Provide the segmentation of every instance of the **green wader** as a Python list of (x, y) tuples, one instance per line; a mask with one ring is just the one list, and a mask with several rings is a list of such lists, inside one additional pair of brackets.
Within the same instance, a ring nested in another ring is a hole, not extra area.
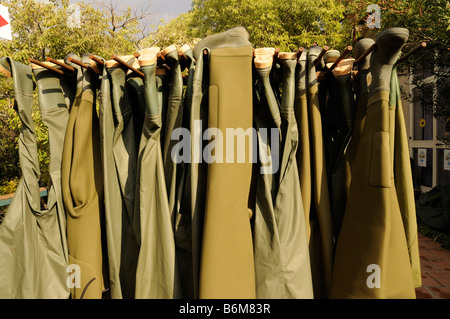
[[(103, 268), (102, 225), (104, 215), (103, 200), (103, 179), (101, 157), (99, 123), (95, 106), (96, 87), (97, 81), (95, 73), (91, 69), (83, 70), (78, 65), (67, 60), (69, 56), (79, 59), (75, 54), (69, 54), (65, 59), (66, 63), (77, 69), (77, 90), (74, 102), (71, 108), (64, 143), (62, 165), (62, 190), (67, 219), (67, 231), (69, 258), (69, 263), (80, 266), (81, 285), (71, 289), (71, 297), (75, 299), (101, 299), (104, 285)], [(89, 55), (83, 54), (83, 63), (90, 64)]]
[(111, 299), (120, 299), (123, 297), (120, 279), (121, 251), (122, 225), (122, 207), (123, 203), (120, 194), (120, 185), (116, 173), (115, 163), (113, 153), (114, 129), (114, 118), (111, 97), (111, 80), (105, 66), (102, 69), (101, 86), (99, 92), (99, 119), (100, 139), (104, 187), (104, 196), (106, 231), (108, 258), (110, 289)]
[(193, 297), (198, 299), (200, 295), (199, 291), (201, 254), (206, 193), (207, 164), (203, 159), (202, 151), (206, 143), (203, 141), (203, 135), (208, 126), (208, 99), (209, 77), (208, 66), (209, 56), (203, 54), (203, 50), (198, 50), (193, 54), (196, 62), (191, 84), (192, 90), (188, 85), (186, 94), (191, 91), (192, 99), (189, 124), (191, 140), (191, 150), (190, 154), (191, 158), (189, 168), (188, 187), (191, 218), (192, 246), (193, 288)]
[[(252, 156), (246, 145), (253, 146), (252, 125), (252, 62), (253, 50), (246, 29), (238, 27), (219, 34), (207, 37), (199, 42), (194, 50), (210, 49), (209, 72), (208, 130), (204, 136), (209, 142), (203, 152), (204, 160), (208, 162), (205, 209), (199, 289), (199, 298), (255, 298), (255, 281), (252, 236), (250, 222), (249, 197), (252, 174)], [(240, 146), (235, 142), (235, 130), (242, 130), (248, 134)], [(225, 150), (226, 139), (234, 141), (233, 145)]]
[(391, 145), (391, 150), (393, 157), (395, 185), (397, 192), (397, 197), (403, 221), (412, 270), (414, 286), (419, 288), (422, 284), (420, 260), (418, 242), (418, 238), (416, 210), (414, 195), (414, 191), (408, 142), (402, 105), (401, 100), (401, 95), (396, 66), (392, 70), (390, 98), (389, 104), (391, 114), (393, 111), (395, 119), (394, 122), (395, 127), (393, 131), (395, 135), (395, 139)]
[(394, 169), (391, 152), (391, 129), (389, 109), (390, 82), (393, 63), (408, 37), (408, 30), (399, 28), (383, 30), (377, 37), (376, 42), (377, 46), (370, 58), (372, 82), (369, 88), (366, 117), (361, 137), (357, 149), (352, 168), (352, 176), (345, 214), (336, 248), (332, 287), (330, 298), (416, 298), (407, 243), (395, 186)]
[[(191, 165), (190, 160), (191, 152), (184, 151), (190, 157), (181, 163), (184, 167), (185, 178), (179, 183), (185, 183), (181, 193), (181, 198), (179, 214), (175, 226), (175, 237), (177, 264), (182, 296), (183, 298), (194, 299), (194, 276), (198, 276), (198, 274), (194, 275), (193, 262), (193, 252), (192, 221), (191, 205), (190, 201), (191, 195)], [(192, 105), (192, 94), (195, 62), (193, 56), (192, 48), (184, 46), (180, 50), (185, 59), (181, 70), (187, 69), (188, 74), (185, 93), (183, 103), (184, 107), (181, 128), (188, 130), (190, 126), (190, 120)], [(190, 139), (188, 143), (190, 144)]]
[[(298, 140), (298, 131), (294, 113), (295, 85), (295, 71), (298, 60), (294, 57), (279, 60), (280, 65), (282, 93), (280, 106), (277, 101), (269, 81), (271, 67), (256, 68), (257, 78), (256, 88), (259, 101), (255, 102), (256, 125), (258, 137), (258, 147), (260, 154), (260, 158), (272, 157), (272, 167), (266, 172), (260, 171), (257, 178), (256, 203), (253, 232), (256, 286), (256, 297), (260, 299), (313, 298), (313, 294), (310, 263), (304, 211), (297, 167), (296, 155)], [(275, 168), (275, 161), (279, 162)], [(272, 136), (273, 131), (278, 132)]]
[(170, 88), (165, 111), (165, 116), (163, 124), (164, 132), (162, 136), (162, 145), (164, 168), (166, 179), (167, 192), (169, 200), (169, 206), (171, 213), (173, 226), (175, 225), (179, 209), (181, 199), (180, 198), (181, 192), (178, 188), (179, 183), (180, 173), (177, 169), (182, 168), (175, 156), (177, 152), (172, 152), (173, 148), (177, 141), (172, 139), (172, 132), (177, 128), (181, 127), (183, 114), (183, 82), (180, 65), (178, 57), (178, 52), (174, 46), (173, 49), (168, 52), (163, 51), (165, 62), (170, 68)]
[(334, 74), (340, 66), (326, 76), (326, 82), (322, 82), (321, 85), (327, 85), (328, 97), (325, 104), (321, 106), (323, 122), (323, 129), (325, 149), (325, 153), (330, 199), (331, 212), (333, 221), (333, 227), (335, 240), (337, 241), (343, 217), (345, 212), (347, 191), (346, 183), (347, 175), (345, 156), (347, 147), (351, 137), (355, 111), (355, 105), (354, 96), (351, 79), (352, 60), (345, 59), (341, 63), (347, 62), (346, 72), (341, 70), (339, 74)]
[(298, 144), (296, 156), (297, 160), (298, 176), (299, 174), (302, 201), (304, 210), (308, 243), (310, 242), (311, 229), (310, 222), (310, 216), (312, 189), (311, 174), (310, 139), (310, 129), (308, 109), (307, 80), (306, 74), (307, 60), (307, 54), (305, 53), (300, 56), (296, 69), (295, 84), (295, 95), (294, 108), (298, 131)]
[(310, 249), (311, 269), (313, 280), (315, 298), (328, 298), (331, 281), (331, 277), (333, 261), (334, 245), (332, 220), (327, 179), (326, 174), (326, 166), (322, 133), (322, 121), (319, 106), (318, 84), (316, 76), (316, 70), (314, 62), (322, 49), (317, 46), (313, 46), (308, 51), (307, 77), (308, 85), (308, 104), (309, 112), (311, 157), (312, 183), (312, 202), (310, 214), (310, 222), (311, 232), (309, 245)]
[[(47, 127), (49, 131), (50, 160), (49, 164), (50, 184), (53, 185), (57, 196), (58, 218), (61, 240), (63, 244), (66, 261), (68, 258), (68, 253), (66, 227), (66, 218), (62, 196), (61, 179), (61, 169), (64, 138), (69, 116), (68, 106), (63, 93), (74, 91), (73, 87), (69, 88), (69, 84), (74, 84), (75, 75), (71, 74), (58, 75), (53, 71), (42, 68), (33, 70), (34, 76), (37, 84), (38, 98), (42, 121)], [(52, 205), (49, 198), (47, 205), (48, 208)]]
[(32, 299), (43, 298), (69, 298), (69, 288), (67, 284), (68, 275), (67, 271), (68, 261), (67, 247), (64, 218), (64, 208), (62, 204), (60, 177), (62, 143), (68, 118), (68, 112), (58, 79), (57, 74), (48, 74), (44, 71), (39, 71), (38, 87), (39, 101), (42, 114), (42, 120), (49, 130), (50, 164), (49, 162), (50, 184), (46, 211), (41, 209), (39, 185), (39, 177), (40, 173), (36, 137), (32, 117), (33, 95), (33, 83), (31, 67), (14, 61), (9, 58), (0, 58), (0, 64), (12, 74), (15, 95), (14, 106), (22, 124), (22, 128), (19, 137), (19, 154), (22, 173), (22, 177), (13, 199), (0, 226), (0, 298)]
[(161, 55), (164, 59), (165, 63), (170, 69), (170, 79), (169, 92), (165, 109), (165, 119), (162, 126), (164, 133), (161, 137), (164, 167), (169, 205), (175, 238), (176, 250), (176, 265), (174, 298), (180, 298), (187, 294), (187, 278), (192, 278), (192, 273), (186, 273), (186, 270), (190, 268), (186, 260), (191, 255), (190, 242), (190, 217), (185, 215), (180, 215), (181, 204), (185, 180), (185, 167), (181, 160), (179, 152), (175, 146), (178, 142), (171, 134), (182, 127), (183, 113), (183, 80), (178, 51), (175, 46), (170, 46), (162, 51)]
[(140, 299), (174, 298), (175, 250), (174, 237), (166, 189), (160, 137), (161, 131), (161, 104), (159, 103), (155, 72), (156, 68), (156, 62), (149, 65), (143, 65), (139, 59), (141, 66), (140, 70), (145, 74), (144, 82), (145, 102), (145, 116), (138, 154), (136, 196), (135, 201), (135, 214), (139, 214), (139, 220), (135, 217), (134, 222), (140, 222), (140, 233), (137, 237), (140, 241), (140, 249), (136, 275), (136, 287), (135, 298)]
[(139, 252), (139, 248), (133, 225), (135, 188), (136, 178), (137, 151), (138, 143), (135, 127), (134, 110), (130, 101), (127, 87), (126, 68), (119, 65), (103, 67), (102, 81), (100, 92), (100, 106), (99, 111), (102, 148), (103, 169), (104, 173), (105, 213), (106, 219), (111, 298), (115, 299), (126, 298), (134, 298), (136, 266)]

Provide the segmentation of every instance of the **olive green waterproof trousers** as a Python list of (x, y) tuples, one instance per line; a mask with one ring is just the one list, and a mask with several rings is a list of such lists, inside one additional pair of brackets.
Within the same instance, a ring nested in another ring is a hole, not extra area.
[[(104, 287), (103, 266), (102, 225), (104, 221), (103, 194), (103, 180), (99, 128), (99, 122), (95, 105), (97, 78), (93, 70), (89, 69), (84, 70), (76, 64), (67, 60), (69, 56), (81, 60), (76, 55), (72, 54), (65, 57), (66, 63), (77, 69), (77, 89), (74, 102), (71, 108), (64, 143), (62, 163), (62, 188), (67, 220), (67, 233), (69, 257), (69, 263), (76, 265), (80, 268), (81, 285), (71, 288), (71, 297), (75, 299), (101, 299)], [(83, 61), (86, 65), (90, 61), (87, 54), (83, 54)]]
[(392, 82), (392, 56), (399, 50), (407, 37), (407, 32), (400, 30), (387, 30), (377, 36), (377, 46), (371, 57), (372, 82), (369, 91), (365, 121), (351, 168), (351, 181), (345, 214), (337, 244), (330, 298), (415, 298), (415, 293), (407, 240), (398, 198), (394, 173), (393, 150), (392, 143), (395, 139), (393, 116), (395, 110), (390, 111), (390, 82)]
[[(194, 48), (194, 52), (209, 50), (209, 65), (202, 65), (209, 70), (208, 116), (208, 130), (203, 137), (209, 142), (203, 151), (203, 158), (208, 163), (200, 270), (199, 285), (199, 298), (255, 298), (255, 281), (252, 236), (250, 223), (249, 196), (252, 173), (252, 156), (246, 147), (239, 147), (237, 143), (225, 149), (226, 141), (235, 139), (236, 130), (252, 131), (252, 62), (253, 50), (248, 38), (248, 34), (244, 28), (239, 27), (204, 39)], [(246, 138), (244, 145), (252, 145), (253, 141), (252, 134)]]
[(309, 244), (310, 248), (311, 269), (313, 281), (315, 298), (328, 298), (331, 281), (331, 277), (333, 264), (334, 248), (333, 228), (330, 204), (328, 184), (326, 173), (326, 164), (324, 152), (322, 121), (320, 111), (318, 88), (318, 83), (316, 75), (316, 68), (314, 62), (321, 50), (317, 46), (309, 49), (307, 59), (307, 74), (308, 102), (310, 137), (311, 172), (312, 188), (312, 198), (309, 223), (311, 231)]
[(397, 191), (397, 197), (404, 227), (413, 276), (414, 286), (419, 288), (422, 284), (422, 281), (418, 241), (417, 221), (413, 182), (408, 142), (401, 100), (401, 95), (396, 66), (392, 72), (389, 104), (390, 116), (390, 123), (396, 127), (391, 127), (391, 132), (395, 133), (394, 139), (390, 144), (393, 157), (395, 187)]

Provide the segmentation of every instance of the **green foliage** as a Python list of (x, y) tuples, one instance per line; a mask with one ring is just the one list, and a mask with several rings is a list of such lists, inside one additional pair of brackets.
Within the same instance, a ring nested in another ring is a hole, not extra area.
[(163, 23), (159, 28), (154, 38), (154, 44), (163, 48), (174, 44), (180, 47), (185, 44), (189, 44), (192, 48), (201, 39), (195, 37), (192, 32), (191, 27), (193, 24), (193, 15), (191, 11), (187, 13), (181, 14), (177, 17), (171, 20), (167, 23)]
[(16, 116), (15, 112), (12, 107), (13, 101), (12, 82), (11, 78), (0, 77), (1, 96), (0, 101), (0, 194), (6, 194), (2, 187), (21, 174), (20, 171), (18, 155), (18, 147), (17, 143), (20, 127), (20, 122)]
[(345, 27), (356, 28), (356, 38), (360, 37), (368, 29), (365, 27), (367, 15), (366, 11), (369, 4), (376, 3), (380, 6), (381, 12), (381, 30), (390, 27), (403, 27), (409, 29), (410, 35), (407, 48), (412, 47), (423, 41), (436, 43), (440, 46), (447, 48), (449, 47), (450, 33), (450, 3), (446, 0), (406, 0), (402, 1), (392, 0), (386, 0), (377, 2), (360, 0), (355, 1), (351, 0), (340, 0), (345, 7)]
[[(139, 30), (137, 21), (130, 22), (126, 28), (112, 28), (105, 12), (96, 9), (91, 5), (83, 2), (79, 3), (81, 14), (81, 26), (72, 28), (67, 24), (69, 13), (69, 0), (55, 0), (46, 2), (31, 0), (8, 0), (2, 3), (10, 8), (11, 25), (13, 32), (13, 41), (3, 41), (0, 46), (0, 52), (2, 56), (9, 55), (18, 62), (27, 63), (28, 58), (43, 60), (48, 56), (59, 59), (72, 52), (80, 54), (89, 52), (108, 57), (114, 54), (128, 54), (136, 49), (134, 45)], [(122, 22), (130, 17), (131, 13), (128, 9), (123, 15), (115, 18)]]
[(0, 186), (0, 195), (5, 195), (9, 194), (14, 193), (20, 181), (19, 178), (16, 177), (11, 180), (4, 183), (4, 185)]
[(200, 39), (212, 34), (219, 33), (236, 26), (244, 26), (250, 34), (250, 41), (254, 47), (276, 47), (283, 51), (296, 51), (300, 46), (307, 47), (313, 44), (326, 45), (340, 49), (345, 46), (346, 35), (341, 32), (344, 7), (339, 1), (328, 0), (205, 0), (193, 0), (191, 11), (181, 15), (158, 29), (157, 42), (165, 45), (180, 42), (176, 39), (182, 39), (186, 43), (196, 43)]
[[(375, 34), (380, 31), (390, 27), (401, 27), (409, 29), (409, 39), (403, 49), (404, 54), (414, 49), (422, 42), (426, 42), (426, 48), (416, 52), (405, 61), (398, 66), (399, 76), (413, 73), (412, 84), (418, 88), (419, 94), (414, 100), (408, 94), (404, 94), (404, 98), (412, 101), (420, 101), (425, 111), (447, 122), (447, 127), (450, 128), (450, 106), (449, 102), (450, 83), (449, 79), (450, 73), (450, 4), (448, 0), (406, 0), (402, 1), (392, 0), (385, 0), (377, 2), (381, 10), (381, 28), (377, 30), (368, 30), (366, 25), (367, 7), (373, 1), (356, 0), (340, 0), (345, 6), (345, 14), (346, 18), (344, 28), (353, 32), (355, 41), (369, 33)], [(434, 74), (437, 96), (432, 101), (421, 97), (430, 96), (429, 89), (424, 79)], [(440, 140), (447, 145), (450, 145), (450, 140), (448, 137)], [(446, 134), (450, 137), (450, 132), (448, 128)]]

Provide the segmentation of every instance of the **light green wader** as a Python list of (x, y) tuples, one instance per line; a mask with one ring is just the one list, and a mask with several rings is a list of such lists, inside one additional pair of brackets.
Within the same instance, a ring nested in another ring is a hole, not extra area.
[(390, 86), (392, 66), (401, 48), (408, 38), (407, 29), (393, 28), (381, 32), (376, 39), (377, 46), (371, 55), (370, 64), (372, 80), (369, 90), (365, 123), (357, 149), (352, 168), (352, 175), (345, 214), (337, 244), (330, 298), (415, 298), (413, 278), (405, 233), (395, 186), (393, 157), (391, 151), (391, 131), (389, 104)]
[[(258, 171), (256, 197), (256, 205), (253, 232), (256, 286), (256, 297), (261, 299), (308, 298), (313, 298), (312, 281), (304, 210), (297, 167), (296, 155), (298, 140), (298, 131), (294, 113), (295, 85), (295, 71), (298, 59), (295, 56), (279, 60), (280, 65), (282, 93), (280, 106), (277, 101), (269, 81), (271, 67), (256, 68), (257, 78), (256, 88), (259, 101), (255, 101), (256, 115), (256, 126), (258, 138), (258, 147), (261, 159), (272, 157), (271, 168), (267, 167), (268, 171)], [(271, 135), (274, 129), (278, 134)], [(275, 168), (275, 159), (279, 164)]]
[(140, 222), (140, 233), (138, 237), (140, 241), (140, 249), (136, 275), (136, 285), (135, 298), (140, 299), (162, 299), (174, 298), (175, 250), (174, 237), (166, 188), (160, 138), (161, 130), (161, 106), (159, 102), (155, 75), (156, 63), (149, 65), (141, 65), (140, 69), (145, 75), (144, 81), (145, 99), (145, 116), (138, 154), (136, 194), (135, 201), (135, 214), (139, 214), (139, 218), (135, 218), (133, 222)]
[(1, 58), (0, 64), (12, 74), (15, 96), (14, 106), (22, 123), (22, 127), (19, 138), (19, 153), (22, 172), (22, 177), (13, 199), (0, 226), (0, 298), (28, 298), (32, 299), (43, 298), (68, 298), (69, 294), (67, 266), (68, 260), (64, 212), (61, 194), (61, 183), (60, 176), (62, 145), (68, 117), (68, 112), (57, 74), (45, 69), (35, 72), (38, 85), (39, 103), (43, 121), (49, 131), (50, 163), (49, 162), (50, 183), (46, 210), (41, 209), (40, 193), (38, 184), (40, 172), (36, 139), (32, 117), (33, 95), (33, 83), (31, 67), (14, 61), (9, 58)]
[[(97, 82), (96, 75), (91, 69), (84, 70), (76, 64), (67, 60), (69, 56), (80, 60), (75, 54), (69, 54), (65, 59), (66, 64), (70, 65), (77, 70), (77, 89), (75, 99), (71, 108), (64, 143), (62, 165), (62, 190), (67, 219), (67, 232), (69, 256), (69, 263), (80, 267), (81, 285), (71, 289), (71, 297), (75, 299), (101, 299), (104, 286), (103, 270), (102, 225), (104, 215), (103, 200), (103, 176), (102, 172), (99, 123), (95, 106), (96, 86)], [(90, 64), (89, 55), (83, 54), (83, 63)]]

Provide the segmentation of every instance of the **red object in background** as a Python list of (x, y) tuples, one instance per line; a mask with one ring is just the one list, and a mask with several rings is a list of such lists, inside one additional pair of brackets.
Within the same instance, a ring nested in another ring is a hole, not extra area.
[(0, 15), (0, 27), (2, 27), (10, 23), (8, 22)]

